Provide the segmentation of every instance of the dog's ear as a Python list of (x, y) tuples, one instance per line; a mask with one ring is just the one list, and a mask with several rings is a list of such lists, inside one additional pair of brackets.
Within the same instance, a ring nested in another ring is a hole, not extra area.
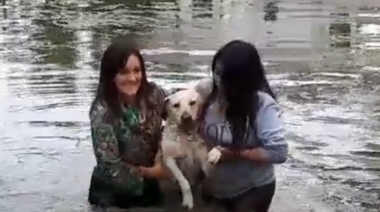
[(182, 88), (174, 88), (176, 89), (172, 89), (168, 92), (168, 96), (164, 99), (163, 109), (161, 115), (162, 119), (165, 120), (166, 120), (168, 115), (167, 111), (168, 105), (170, 100), (169, 100), (171, 95), (181, 90), (185, 90)]
[(166, 97), (164, 100), (163, 106), (161, 114), (161, 116), (163, 120), (166, 120), (168, 115), (167, 111), (167, 107), (169, 103), (169, 97)]

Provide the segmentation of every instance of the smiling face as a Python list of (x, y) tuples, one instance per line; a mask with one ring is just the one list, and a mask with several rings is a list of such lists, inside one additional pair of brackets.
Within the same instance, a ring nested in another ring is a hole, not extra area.
[(166, 102), (166, 109), (168, 117), (167, 120), (178, 124), (184, 126), (190, 126), (194, 125), (197, 119), (199, 109), (200, 109), (203, 103), (203, 99), (199, 93), (194, 89), (188, 89), (184, 90), (181, 90), (167, 97)]
[(140, 87), (143, 75), (142, 73), (140, 61), (139, 61), (138, 57), (132, 54), (128, 59), (124, 68), (119, 70), (115, 78), (115, 83), (118, 89), (121, 93), (126, 95), (129, 96), (135, 96), (137, 93)]

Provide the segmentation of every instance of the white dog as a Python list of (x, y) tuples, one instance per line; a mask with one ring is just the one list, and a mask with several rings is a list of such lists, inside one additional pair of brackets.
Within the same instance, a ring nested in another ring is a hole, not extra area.
[[(212, 164), (218, 162), (221, 156), (221, 152), (217, 149), (214, 149), (209, 152), (198, 132), (198, 124), (197, 119), (199, 111), (204, 103), (205, 97), (193, 87), (188, 89), (179, 91), (167, 97), (165, 104), (166, 118), (161, 145), (162, 153), (162, 164), (168, 168), (177, 182), (182, 194), (182, 206), (192, 209), (194, 206), (194, 200), (192, 191), (192, 187), (200, 182), (198, 177), (200, 171), (207, 176), (212, 169)], [(161, 180), (160, 185), (163, 192), (171, 188), (178, 188), (176, 184), (173, 184), (173, 181)]]

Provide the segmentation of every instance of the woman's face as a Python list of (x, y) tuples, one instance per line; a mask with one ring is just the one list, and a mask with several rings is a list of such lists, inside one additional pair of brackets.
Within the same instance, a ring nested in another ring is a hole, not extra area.
[(141, 84), (142, 76), (141, 65), (139, 60), (138, 57), (132, 54), (128, 59), (124, 68), (119, 70), (119, 73), (116, 75), (115, 80), (116, 85), (120, 92), (128, 96), (132, 96), (136, 95), (139, 89)]

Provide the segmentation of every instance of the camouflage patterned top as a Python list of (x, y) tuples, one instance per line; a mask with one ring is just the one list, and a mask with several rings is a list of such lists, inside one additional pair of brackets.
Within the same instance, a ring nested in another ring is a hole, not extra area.
[(154, 84), (153, 92), (149, 97), (154, 106), (152, 110), (148, 110), (143, 102), (141, 108), (135, 108), (123, 106), (123, 110), (122, 117), (118, 120), (111, 122), (106, 118), (107, 108), (99, 102), (94, 102), (90, 110), (91, 130), (93, 148), (97, 163), (93, 174), (107, 181), (116, 187), (127, 191), (129, 195), (136, 196), (143, 195), (143, 190), (144, 180), (136, 174), (134, 166), (145, 166), (149, 167), (154, 165), (154, 160), (159, 148), (159, 144), (161, 137), (161, 124), (162, 120), (161, 115), (163, 107), (165, 95), (165, 91), (158, 86)]

